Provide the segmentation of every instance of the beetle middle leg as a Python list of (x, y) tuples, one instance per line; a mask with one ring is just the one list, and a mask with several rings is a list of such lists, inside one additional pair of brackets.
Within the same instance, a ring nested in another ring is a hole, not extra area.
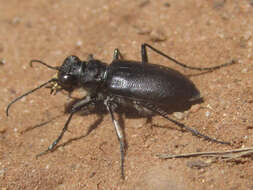
[(181, 128), (190, 132), (194, 135), (202, 138), (206, 140), (211, 141), (217, 143), (231, 145), (231, 143), (229, 142), (221, 141), (208, 136), (201, 133), (197, 130), (189, 127), (185, 125), (184, 124), (172, 119), (167, 116), (167, 113), (158, 107), (154, 105), (145, 103), (139, 103), (139, 104), (156, 113), (168, 120), (172, 122)]
[(66, 122), (60, 134), (57, 138), (48, 148), (48, 149), (42, 152), (35, 156), (38, 158), (38, 157), (43, 155), (49, 152), (54, 150), (56, 146), (62, 138), (64, 134), (68, 129), (68, 126), (71, 120), (73, 115), (80, 110), (85, 107), (91, 104), (96, 102), (96, 99), (94, 98), (89, 97), (91, 96), (86, 96), (86, 97), (82, 99), (73, 105), (71, 109), (70, 114), (67, 121)]
[(121, 175), (124, 180), (124, 156), (125, 150), (124, 135), (122, 129), (119, 124), (119, 122), (115, 119), (114, 114), (112, 107), (114, 102), (113, 101), (109, 96), (104, 102), (111, 116), (112, 121), (114, 125), (118, 139), (120, 143), (121, 162)]
[(179, 65), (183, 67), (190, 68), (194, 68), (196, 67), (191, 67), (186, 65), (182, 63), (181, 63), (173, 58), (165, 54), (159, 50), (148, 44), (144, 43), (141, 46), (141, 52), (142, 62), (143, 64), (148, 63), (147, 47), (149, 48), (158, 54), (170, 60)]

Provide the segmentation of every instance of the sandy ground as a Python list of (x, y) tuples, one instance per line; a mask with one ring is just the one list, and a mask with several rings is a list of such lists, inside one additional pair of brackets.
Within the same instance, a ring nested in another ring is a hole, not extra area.
[[(253, 134), (253, 66), (252, 62), (253, 28), (253, 1), (232, 1), (218, 0), (210, 1), (188, 0), (181, 1), (175, 0), (159, 1), (139, 0), (135, 1), (123, 0), (114, 1), (98, 0), (49, 1), (30, 0), (22, 1), (14, 0), (2, 1), (0, 3), (0, 89), (1, 95), (0, 108), (0, 190), (31, 189), (114, 189), (153, 190), (157, 189), (194, 190), (220, 189), (224, 190), (253, 189), (253, 162), (251, 156), (224, 161), (219, 159), (214, 161), (204, 157), (162, 160), (155, 156), (159, 153), (171, 153), (175, 154), (202, 151), (219, 151), (252, 146)], [(57, 150), (53, 152), (36, 159), (35, 156), (46, 149), (59, 134), (67, 118), (64, 108), (69, 99), (65, 94), (60, 93), (55, 96), (51, 96), (48, 89), (42, 89), (13, 105), (10, 110), (10, 117), (6, 117), (5, 110), (8, 103), (16, 97), (50, 79), (56, 72), (39, 65), (32, 68), (28, 64), (31, 59), (40, 59), (53, 66), (61, 65), (66, 56), (73, 54), (85, 60), (89, 54), (93, 53), (95, 57), (110, 64), (114, 48), (119, 48), (126, 59), (140, 60), (140, 45), (144, 42), (148, 43), (188, 65), (205, 67), (218, 65), (237, 59), (237, 64), (209, 73), (201, 74), (197, 71), (188, 70), (179, 67), (155, 53), (149, 52), (150, 62), (178, 69), (192, 80), (200, 90), (205, 101), (186, 111), (180, 121), (204, 133), (216, 138), (232, 142), (233, 147), (208, 142), (181, 131), (173, 124), (158, 116), (154, 116), (151, 124), (144, 118), (126, 118), (124, 124), (128, 146), (125, 164), (125, 181), (121, 180), (119, 164), (119, 145), (109, 114), (101, 115), (75, 116), (70, 124), (70, 131), (66, 133)], [(86, 135), (90, 127), (96, 127), (90, 134)]]

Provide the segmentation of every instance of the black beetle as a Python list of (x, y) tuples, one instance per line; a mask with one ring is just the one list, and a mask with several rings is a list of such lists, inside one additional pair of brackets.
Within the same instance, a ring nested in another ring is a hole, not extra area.
[(53, 67), (39, 60), (32, 60), (31, 63), (36, 62), (40, 63), (47, 67), (58, 71), (58, 75), (47, 82), (17, 98), (8, 105), (6, 112), (8, 117), (8, 111), (11, 105), (23, 97), (51, 83), (51, 93), (55, 93), (61, 90), (65, 90), (71, 93), (74, 89), (84, 88), (89, 94), (71, 106), (71, 109), (69, 117), (57, 139), (49, 146), (47, 150), (37, 155), (39, 156), (53, 150), (67, 130), (68, 126), (73, 114), (87, 107), (91, 104), (96, 104), (102, 101), (110, 114), (113, 123), (120, 143), (121, 161), (121, 174), (124, 179), (124, 173), (123, 169), (125, 148), (124, 141), (124, 135), (118, 121), (115, 118), (114, 113), (118, 106), (128, 106), (133, 107), (139, 111), (147, 111), (158, 114), (177, 125), (182, 129), (190, 131), (192, 134), (217, 143), (226, 144), (231, 144), (228, 142), (220, 141), (205, 135), (192, 128), (188, 127), (183, 124), (168, 117), (165, 110), (175, 105), (184, 105), (201, 98), (199, 91), (191, 81), (179, 72), (170, 68), (148, 63), (147, 51), (147, 47), (159, 54), (179, 65), (186, 68), (203, 71), (203, 70), (210, 71), (235, 63), (234, 61), (214, 67), (205, 68), (191, 67), (181, 63), (158, 50), (148, 44), (142, 44), (141, 49), (142, 62), (123, 60), (118, 48), (114, 50), (113, 60), (111, 64), (107, 65), (99, 60), (94, 59), (91, 54), (87, 61), (81, 61), (77, 56), (68, 56), (60, 67)]

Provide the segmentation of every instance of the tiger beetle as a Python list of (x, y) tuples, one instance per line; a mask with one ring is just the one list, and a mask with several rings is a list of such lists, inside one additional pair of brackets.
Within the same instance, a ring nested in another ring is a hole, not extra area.
[(86, 108), (92, 104), (97, 105), (101, 101), (109, 113), (116, 131), (120, 146), (121, 160), (120, 164), (122, 177), (124, 180), (124, 165), (125, 143), (123, 131), (118, 121), (115, 117), (115, 113), (118, 107), (125, 108), (129, 107), (133, 108), (138, 112), (148, 112), (159, 115), (180, 127), (181, 129), (189, 131), (194, 135), (213, 142), (223, 144), (229, 144), (231, 143), (218, 140), (203, 134), (198, 131), (170, 118), (166, 109), (175, 106), (187, 104), (201, 99), (200, 93), (192, 81), (176, 70), (166, 67), (148, 63), (147, 48), (149, 48), (156, 53), (168, 59), (176, 64), (189, 69), (203, 71), (212, 71), (235, 63), (235, 61), (212, 67), (194, 67), (183, 64), (148, 44), (145, 43), (141, 45), (141, 61), (136, 61), (124, 60), (119, 50), (115, 49), (113, 55), (113, 60), (109, 66), (101, 61), (93, 58), (92, 54), (89, 56), (87, 61), (82, 61), (76, 56), (72, 55), (67, 57), (61, 66), (51, 66), (39, 60), (31, 60), (31, 64), (35, 62), (43, 65), (58, 72), (57, 76), (42, 84), (36, 88), (18, 97), (8, 104), (6, 111), (7, 117), (11, 105), (22, 98), (47, 85), (50, 84), (51, 92), (55, 94), (59, 91), (64, 90), (70, 93), (77, 89), (81, 88), (87, 91), (87, 95), (79, 100), (70, 107), (70, 114), (58, 138), (43, 152), (36, 156), (40, 156), (50, 151), (53, 151), (65, 133), (72, 118), (75, 113)]

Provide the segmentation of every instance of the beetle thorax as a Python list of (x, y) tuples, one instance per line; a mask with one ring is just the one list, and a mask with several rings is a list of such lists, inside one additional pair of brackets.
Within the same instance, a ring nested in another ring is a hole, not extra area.
[(93, 59), (91, 60), (90, 60), (86, 63), (85, 68), (82, 72), (81, 74), (80, 81), (79, 81), (81, 86), (84, 88), (91, 88), (95, 89), (103, 84), (103, 83), (105, 79), (106, 68), (107, 68), (106, 64), (98, 60)]

